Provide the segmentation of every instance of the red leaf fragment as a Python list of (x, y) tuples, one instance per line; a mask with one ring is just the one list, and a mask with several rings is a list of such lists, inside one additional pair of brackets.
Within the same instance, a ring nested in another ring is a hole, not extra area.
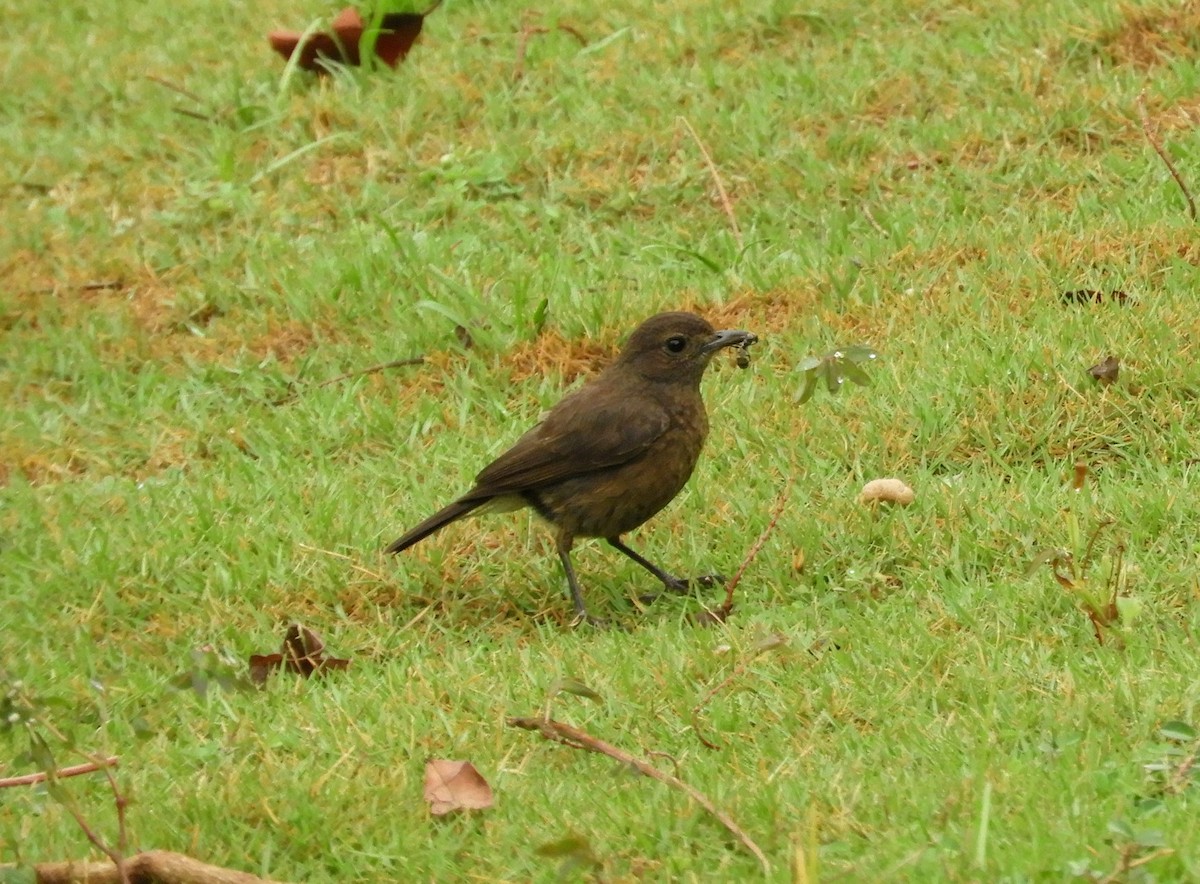
[(493, 805), (493, 795), (490, 785), (470, 762), (435, 759), (426, 761), (424, 796), (431, 806), (431, 814), (438, 816), (465, 809), (469, 810), (486, 809)]
[[(360, 44), (366, 26), (360, 13), (354, 7), (346, 7), (331, 22), (330, 31), (310, 34), (306, 40), (304, 33), (292, 30), (277, 30), (267, 34), (271, 47), (285, 59), (290, 59), (298, 52), (297, 66), (318, 73), (328, 73), (327, 61), (353, 66), (361, 65)], [(440, 5), (439, 1), (423, 13), (392, 13), (383, 15), (375, 45), (375, 55), (393, 69), (406, 57), (421, 32), (425, 17)]]
[(300, 624), (291, 624), (287, 629), (280, 653), (249, 656), (250, 679), (254, 684), (263, 685), (271, 672), (277, 668), (300, 675), (305, 678), (331, 670), (342, 670), (348, 668), (350, 660), (325, 656), (323, 641), (316, 632)]

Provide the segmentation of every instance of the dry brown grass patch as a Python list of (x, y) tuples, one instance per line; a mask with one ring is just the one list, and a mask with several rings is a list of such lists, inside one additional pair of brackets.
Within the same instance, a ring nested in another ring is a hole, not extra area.
[(553, 329), (544, 332), (533, 340), (519, 344), (511, 350), (504, 360), (510, 370), (512, 382), (521, 382), (534, 377), (556, 376), (568, 383), (583, 375), (593, 375), (610, 363), (616, 354), (613, 340), (567, 339)]
[[(1031, 253), (1048, 266), (1079, 267), (1083, 268), (1110, 265), (1128, 267), (1127, 272), (1144, 281), (1147, 287), (1153, 287), (1156, 274), (1169, 267), (1174, 260), (1182, 260), (1194, 266), (1200, 266), (1200, 245), (1190, 228), (1159, 227), (1153, 229), (1140, 231), (1135, 235), (1118, 232), (1103, 232), (1081, 233), (1064, 230), (1055, 230), (1043, 236), (1032, 245)], [(1135, 263), (1131, 264), (1131, 254)]]
[(289, 365), (305, 354), (315, 345), (316, 331), (311, 325), (293, 320), (281, 320), (272, 318), (268, 320), (266, 330), (246, 341), (244, 347), (254, 358), (263, 361), (269, 357), (284, 365)]
[(35, 450), (23, 448), (19, 443), (9, 443), (0, 457), (0, 467), (6, 476), (13, 473), (20, 473), (30, 485), (43, 486), (77, 478), (87, 472), (92, 465), (90, 461), (74, 453), (63, 450), (49, 451)]
[(815, 313), (817, 300), (815, 291), (776, 290), (762, 293), (745, 292), (722, 304), (699, 304), (693, 299), (686, 300), (680, 309), (693, 311), (702, 315), (717, 329), (737, 328), (747, 330), (762, 336), (802, 326), (805, 316)]
[(1180, 130), (1193, 130), (1200, 126), (1200, 98), (1180, 102), (1167, 108), (1150, 111), (1149, 115), (1153, 128), (1159, 130), (1171, 131)]
[[(632, 331), (632, 327), (623, 327), (606, 334), (600, 339), (567, 339), (555, 330), (548, 330), (533, 340), (519, 344), (506, 355), (504, 361), (511, 371), (511, 379), (515, 384), (535, 377), (561, 377), (566, 384), (579, 377), (594, 375), (610, 364), (615, 357), (621, 341)], [(761, 335), (782, 331), (800, 323), (803, 315), (815, 309), (811, 293), (777, 291), (763, 294), (745, 293), (721, 305), (702, 304), (694, 297), (686, 296), (675, 309), (695, 312), (703, 316), (716, 328), (743, 328)]]
[(1146, 11), (1127, 7), (1123, 10), (1122, 21), (1118, 26), (1100, 35), (1097, 42), (1115, 64), (1147, 69), (1167, 62), (1174, 58), (1191, 56), (1200, 51), (1200, 2), (1192, 0), (1177, 7)]

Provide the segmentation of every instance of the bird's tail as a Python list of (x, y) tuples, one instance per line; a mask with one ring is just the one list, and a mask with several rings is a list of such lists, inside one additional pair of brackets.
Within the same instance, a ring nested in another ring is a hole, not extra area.
[(448, 505), (403, 535), (387, 547), (385, 551), (394, 554), (399, 553), (434, 533), (446, 525), (463, 517), (488, 502), (488, 497), (472, 499), (461, 499)]

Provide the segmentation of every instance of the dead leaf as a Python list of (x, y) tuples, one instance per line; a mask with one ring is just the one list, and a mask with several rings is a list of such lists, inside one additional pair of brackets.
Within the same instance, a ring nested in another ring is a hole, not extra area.
[(324, 656), (324, 642), (315, 631), (301, 624), (290, 624), (286, 632), (280, 653), (261, 655), (251, 655), (249, 659), (250, 678), (253, 683), (260, 685), (264, 683), (272, 670), (281, 668), (307, 678), (327, 670), (348, 668), (350, 660)]
[[(327, 61), (356, 67), (361, 64), (360, 43), (367, 26), (358, 10), (348, 6), (333, 19), (329, 32), (316, 32), (307, 36), (302, 32), (291, 30), (274, 30), (267, 36), (272, 48), (286, 60), (298, 52), (297, 65), (302, 69), (319, 73), (328, 73)], [(425, 17), (440, 5), (441, 0), (437, 1), (423, 13), (390, 13), (382, 17), (375, 45), (375, 54), (392, 69), (406, 57), (421, 32)]]
[(1105, 359), (1089, 368), (1087, 373), (1103, 386), (1110, 385), (1118, 379), (1119, 373), (1119, 358), (1114, 355), (1109, 355)]
[(470, 762), (435, 759), (426, 761), (424, 796), (431, 806), (431, 813), (438, 817), (461, 809), (474, 810), (490, 808), (493, 803), (493, 795), (490, 785)]

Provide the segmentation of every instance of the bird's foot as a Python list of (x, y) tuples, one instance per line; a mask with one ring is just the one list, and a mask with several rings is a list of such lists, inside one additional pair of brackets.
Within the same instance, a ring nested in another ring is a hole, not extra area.
[(594, 616), (589, 613), (585, 610), (577, 611), (571, 625), (574, 627), (585, 626), (602, 630), (612, 628), (613, 624), (607, 619)]
[(725, 584), (728, 580), (721, 574), (711, 574), (688, 578), (674, 578), (664, 581), (664, 586), (667, 591), (677, 594), (686, 594), (695, 589), (716, 587)]
[[(711, 574), (688, 578), (678, 578), (672, 577), (663, 581), (665, 592), (677, 595), (684, 595), (689, 594), (696, 589), (717, 587), (725, 584), (728, 580), (721, 574)], [(651, 593), (639, 597), (639, 601), (645, 604), (651, 604), (664, 593)]]

